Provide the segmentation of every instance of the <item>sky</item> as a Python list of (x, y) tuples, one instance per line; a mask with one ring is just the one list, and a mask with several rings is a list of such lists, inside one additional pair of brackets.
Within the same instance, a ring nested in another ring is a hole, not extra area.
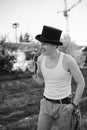
[[(64, 0), (0, 0), (0, 36), (2, 39), (2, 36), (6, 35), (8, 41), (15, 41), (15, 29), (13, 28), (13, 24), (18, 22), (19, 26), (17, 29), (17, 36), (18, 38), (20, 34), (24, 34), (27, 32), (33, 37), (38, 34), (41, 34), (43, 26), (44, 25), (55, 27), (62, 30), (62, 35), (65, 34), (66, 34), (66, 20), (63, 14), (64, 13), (58, 13), (58, 11), (63, 11), (64, 9)], [(68, 18), (68, 23), (69, 33), (71, 37), (72, 41), (74, 41), (79, 45), (83, 45), (87, 46), (87, 0), (82, 0), (82, 2), (81, 2), (70, 10), (70, 12), (68, 12), (69, 17)], [(67, 8), (69, 8), (74, 4), (78, 2), (80, 0), (67, 0)]]

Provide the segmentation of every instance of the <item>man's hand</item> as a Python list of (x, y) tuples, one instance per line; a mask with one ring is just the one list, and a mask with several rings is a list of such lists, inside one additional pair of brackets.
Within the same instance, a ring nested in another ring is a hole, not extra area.
[(44, 81), (43, 80), (42, 78), (41, 78), (36, 74), (34, 75), (33, 76), (34, 81), (36, 81), (36, 82), (40, 87), (42, 85)]
[(66, 105), (63, 109), (63, 111), (73, 111), (74, 110), (74, 106), (71, 104)]

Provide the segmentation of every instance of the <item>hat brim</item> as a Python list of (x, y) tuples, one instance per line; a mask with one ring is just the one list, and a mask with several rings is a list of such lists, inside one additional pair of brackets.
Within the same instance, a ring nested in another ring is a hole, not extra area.
[(34, 38), (41, 42), (44, 42), (54, 45), (62, 46), (64, 44), (62, 42), (54, 40), (50, 40), (46, 38), (39, 34), (40, 35), (38, 35)]

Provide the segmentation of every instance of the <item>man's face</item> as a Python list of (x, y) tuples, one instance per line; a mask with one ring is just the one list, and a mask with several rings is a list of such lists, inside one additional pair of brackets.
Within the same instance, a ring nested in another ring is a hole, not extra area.
[(50, 55), (56, 47), (55, 45), (52, 45), (48, 43), (41, 43), (42, 53), (44, 55)]

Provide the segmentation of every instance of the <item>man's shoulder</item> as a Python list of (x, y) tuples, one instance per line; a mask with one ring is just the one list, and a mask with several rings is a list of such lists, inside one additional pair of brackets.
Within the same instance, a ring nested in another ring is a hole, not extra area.
[(37, 58), (38, 62), (41, 62), (44, 56), (42, 55), (38, 56), (38, 60)]
[(75, 58), (68, 54), (64, 54), (65, 58), (64, 56), (64, 61), (68, 69), (69, 68), (74, 68), (79, 65), (77, 63), (75, 59)]
[(77, 64), (76, 60), (75, 59), (75, 58), (68, 54), (64, 53), (64, 57), (63, 60), (64, 64), (68, 65), (66, 66), (71, 66)]
[(69, 62), (70, 61), (75, 61), (74, 57), (68, 54), (64, 53), (64, 59)]

